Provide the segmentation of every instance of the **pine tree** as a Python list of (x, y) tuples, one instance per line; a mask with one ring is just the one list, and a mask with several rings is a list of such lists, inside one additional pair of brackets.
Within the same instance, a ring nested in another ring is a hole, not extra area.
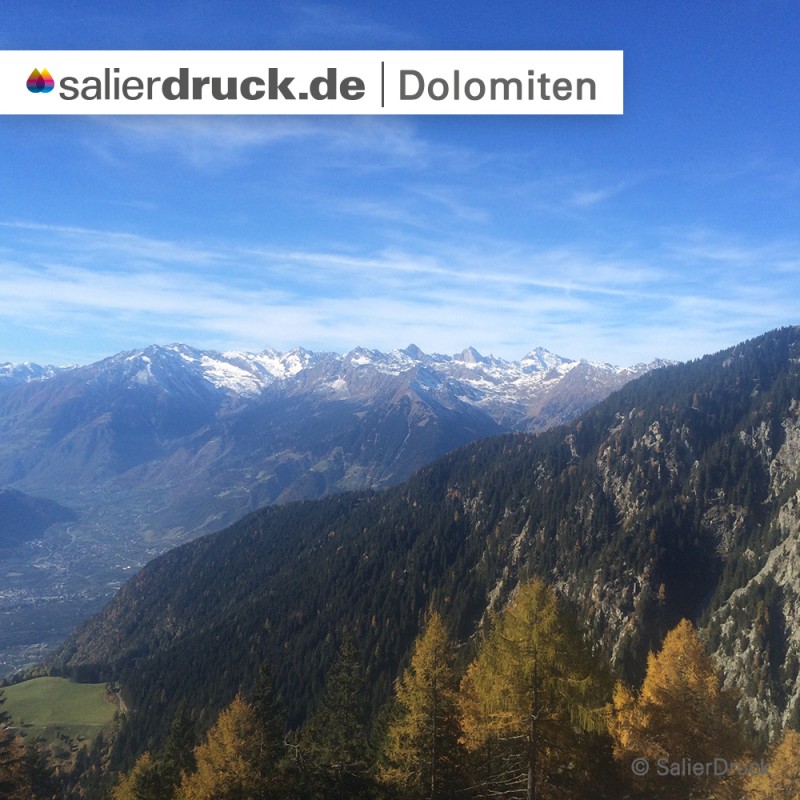
[(284, 716), (274, 696), (272, 678), (268, 665), (265, 661), (260, 667), (253, 694), (253, 709), (255, 716), (257, 729), (258, 755), (261, 783), (266, 785), (270, 782), (286, 752), (284, 741)]
[(88, 751), (84, 748), (79, 751), (72, 774), (77, 780), (77, 785), (73, 790), (75, 797), (96, 798), (109, 798), (115, 784), (114, 777), (108, 768), (109, 745), (101, 732), (94, 739)]
[(188, 712), (188, 705), (183, 701), (179, 706), (161, 757), (155, 759), (149, 751), (140, 756), (129, 773), (121, 776), (112, 791), (112, 800), (173, 800), (184, 775), (193, 772), (196, 768), (193, 750), (195, 744), (194, 725)]
[(453, 647), (440, 616), (434, 612), (415, 644), (410, 665), (396, 685), (396, 698), (400, 713), (389, 725), (386, 749), (387, 766), (382, 774), (386, 782), (414, 796), (436, 800), (453, 796), (459, 786), (459, 766), (460, 758), (457, 695), (457, 678), (453, 663)]
[(636, 695), (619, 683), (615, 689), (610, 729), (614, 742), (614, 755), (629, 769), (636, 759), (645, 759), (651, 768), (638, 784), (652, 796), (683, 798), (690, 795), (712, 798), (741, 797), (741, 792), (734, 775), (727, 778), (703, 770), (697, 775), (667, 775), (657, 768), (659, 764), (706, 764), (718, 759), (734, 761), (744, 755), (743, 738), (736, 718), (734, 697), (722, 689), (712, 659), (706, 652), (690, 622), (684, 620), (665, 637), (661, 651), (649, 655), (646, 675), (640, 692)]
[(318, 707), (304, 727), (300, 739), (300, 749), (312, 772), (322, 773), (327, 784), (326, 796), (354, 797), (368, 783), (367, 774), (372, 759), (369, 745), (366, 713), (363, 696), (366, 681), (351, 638), (346, 638), (343, 643), (326, 680), (326, 686)]
[(32, 800), (48, 800), (57, 796), (57, 788), (53, 770), (46, 755), (39, 747), (43, 740), (33, 743), (29, 743), (25, 748), (24, 768), (30, 788)]
[(189, 712), (187, 703), (185, 700), (180, 703), (172, 723), (169, 736), (165, 745), (161, 761), (165, 782), (174, 789), (179, 785), (182, 774), (194, 772), (196, 765), (193, 751), (196, 744), (194, 723)]
[(569, 776), (580, 764), (582, 747), (587, 746), (579, 731), (600, 732), (606, 724), (602, 709), (603, 685), (599, 677), (602, 671), (594, 666), (574, 624), (559, 608), (555, 595), (543, 582), (537, 580), (519, 588), (505, 610), (494, 618), (492, 628), (461, 683), (461, 712), (465, 743), (476, 758), (474, 789), (481, 796), (520, 797), (529, 799), (550, 797), (579, 781), (578, 776)]

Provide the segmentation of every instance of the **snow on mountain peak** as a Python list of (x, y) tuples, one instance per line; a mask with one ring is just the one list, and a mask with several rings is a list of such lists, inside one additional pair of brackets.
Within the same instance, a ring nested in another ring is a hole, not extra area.
[(555, 354), (542, 347), (537, 347), (526, 355), (519, 363), (520, 367), (526, 372), (547, 372), (565, 365), (574, 365), (578, 363), (572, 359), (565, 358)]
[[(442, 398), (449, 396), (482, 408), (528, 405), (539, 395), (574, 371), (575, 380), (603, 381), (632, 378), (663, 362), (625, 368), (599, 363), (563, 358), (541, 347), (534, 349), (518, 362), (483, 355), (471, 346), (453, 355), (427, 354), (414, 344), (389, 353), (358, 347), (345, 354), (315, 353), (299, 347), (283, 353), (269, 348), (260, 352), (199, 350), (183, 344), (171, 344), (118, 354), (88, 367), (96, 376), (118, 372), (120, 380), (136, 385), (159, 385), (167, 392), (179, 387), (188, 388), (194, 380), (197, 388), (224, 393), (230, 397), (255, 398), (272, 384), (301, 381), (305, 389), (325, 391), (344, 396), (352, 392), (374, 391), (381, 385), (375, 375), (396, 376), (406, 375), (424, 391), (434, 391)], [(0, 364), (0, 387), (49, 377), (61, 371), (29, 365)]]
[(30, 382), (45, 380), (59, 373), (72, 368), (71, 366), (57, 367), (49, 365), (43, 366), (30, 362), (21, 363), (6, 363), (0, 364), (0, 386), (8, 387)]
[(410, 343), (405, 349), (398, 351), (392, 351), (395, 353), (401, 353), (415, 361), (421, 361), (427, 356), (416, 344)]
[(455, 355), (453, 359), (469, 364), (476, 364), (481, 363), (485, 360), (483, 357), (473, 346), (468, 347), (460, 353)]

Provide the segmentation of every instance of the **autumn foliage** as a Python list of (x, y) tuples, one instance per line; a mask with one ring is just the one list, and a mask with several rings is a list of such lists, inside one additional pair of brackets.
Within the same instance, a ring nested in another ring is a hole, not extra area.
[(711, 798), (741, 798), (740, 780), (736, 774), (722, 775), (704, 765), (727, 763), (734, 764), (745, 758), (742, 736), (736, 718), (734, 697), (722, 688), (712, 659), (706, 652), (692, 624), (684, 620), (665, 637), (661, 651), (649, 654), (646, 676), (640, 691), (635, 693), (618, 683), (615, 690), (610, 730), (614, 740), (614, 754), (626, 768), (637, 772), (636, 763), (648, 766), (647, 774), (639, 776), (639, 784), (649, 796), (676, 798), (696, 797)]
[(461, 683), (460, 706), (465, 745), (477, 758), (474, 791), (493, 796), (540, 798), (559, 796), (571, 786), (574, 791), (591, 732), (604, 731), (602, 672), (593, 662), (572, 619), (561, 608), (553, 591), (540, 580), (521, 586), (503, 612), (495, 617), (492, 628)]
[(457, 709), (457, 677), (453, 663), (453, 647), (440, 616), (434, 612), (430, 617), (423, 633), (417, 640), (410, 664), (396, 685), (397, 715), (389, 727), (386, 754), (387, 765), (383, 771), (384, 780), (406, 792), (433, 800), (453, 796), (459, 782), (459, 738), (460, 732)]

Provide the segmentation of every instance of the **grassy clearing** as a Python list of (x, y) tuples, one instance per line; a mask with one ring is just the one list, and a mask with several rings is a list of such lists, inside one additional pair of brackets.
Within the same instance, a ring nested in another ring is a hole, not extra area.
[(3, 708), (10, 714), (14, 726), (29, 739), (42, 738), (52, 744), (58, 743), (69, 748), (85, 743), (90, 744), (97, 734), (111, 727), (117, 707), (114, 697), (108, 694), (105, 684), (78, 684), (62, 678), (45, 677), (30, 680), (2, 689), (6, 700)]

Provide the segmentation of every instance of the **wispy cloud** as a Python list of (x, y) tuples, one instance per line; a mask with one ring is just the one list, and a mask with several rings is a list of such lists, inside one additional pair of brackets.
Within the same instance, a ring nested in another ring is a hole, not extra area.
[(721, 264), (738, 269), (743, 268), (760, 267), (771, 269), (780, 264), (795, 263), (800, 253), (797, 243), (783, 240), (763, 242), (755, 242), (740, 235), (722, 234), (711, 230), (693, 229), (674, 232), (668, 246), (676, 258), (687, 263)]
[(569, 201), (570, 204), (578, 208), (589, 208), (597, 205), (621, 193), (627, 188), (627, 184), (618, 184), (614, 186), (591, 189), (580, 189), (573, 191)]
[(329, 3), (291, 3), (289, 22), (282, 34), (294, 48), (298, 48), (298, 42), (323, 36), (328, 48), (335, 42), (343, 48), (378, 49), (389, 47), (412, 49), (420, 47), (420, 42), (400, 25), (388, 25), (350, 7)]
[(406, 167), (426, 166), (434, 156), (431, 145), (418, 135), (412, 122), (365, 117), (333, 118), (296, 117), (292, 116), (218, 117), (171, 116), (167, 117), (90, 117), (84, 140), (84, 145), (108, 163), (123, 163), (127, 154), (137, 156), (166, 154), (189, 166), (205, 171), (217, 171), (246, 162), (266, 149), (306, 143), (305, 158), (313, 165), (318, 154), (326, 154), (325, 167), (335, 166), (330, 157), (347, 166), (358, 165), (361, 170), (377, 171), (402, 164)]
[[(425, 349), (452, 353), (471, 343), (486, 352), (517, 358), (540, 343), (562, 353), (631, 363), (660, 355), (679, 359), (700, 355), (697, 347), (721, 347), (794, 319), (798, 296), (785, 265), (789, 245), (729, 242), (725, 250), (720, 236), (713, 252), (699, 251), (695, 258), (715, 260), (714, 253), (728, 254), (728, 269), (713, 271), (702, 286), (681, 278), (691, 257), (690, 237), (666, 242), (654, 264), (612, 252), (594, 252), (576, 247), (540, 248), (498, 241), (348, 251), (334, 248), (284, 249), (255, 244), (167, 241), (125, 232), (3, 221), (5, 262), (0, 264), (0, 330), (45, 324), (62, 331), (60, 345), (71, 338), (75, 361), (101, 354), (86, 352), (96, 330), (106, 337), (113, 326), (120, 348), (168, 339), (224, 349), (304, 346), (343, 350), (361, 344), (388, 349), (414, 341)], [(753, 272), (748, 265), (758, 257), (762, 271)]]

